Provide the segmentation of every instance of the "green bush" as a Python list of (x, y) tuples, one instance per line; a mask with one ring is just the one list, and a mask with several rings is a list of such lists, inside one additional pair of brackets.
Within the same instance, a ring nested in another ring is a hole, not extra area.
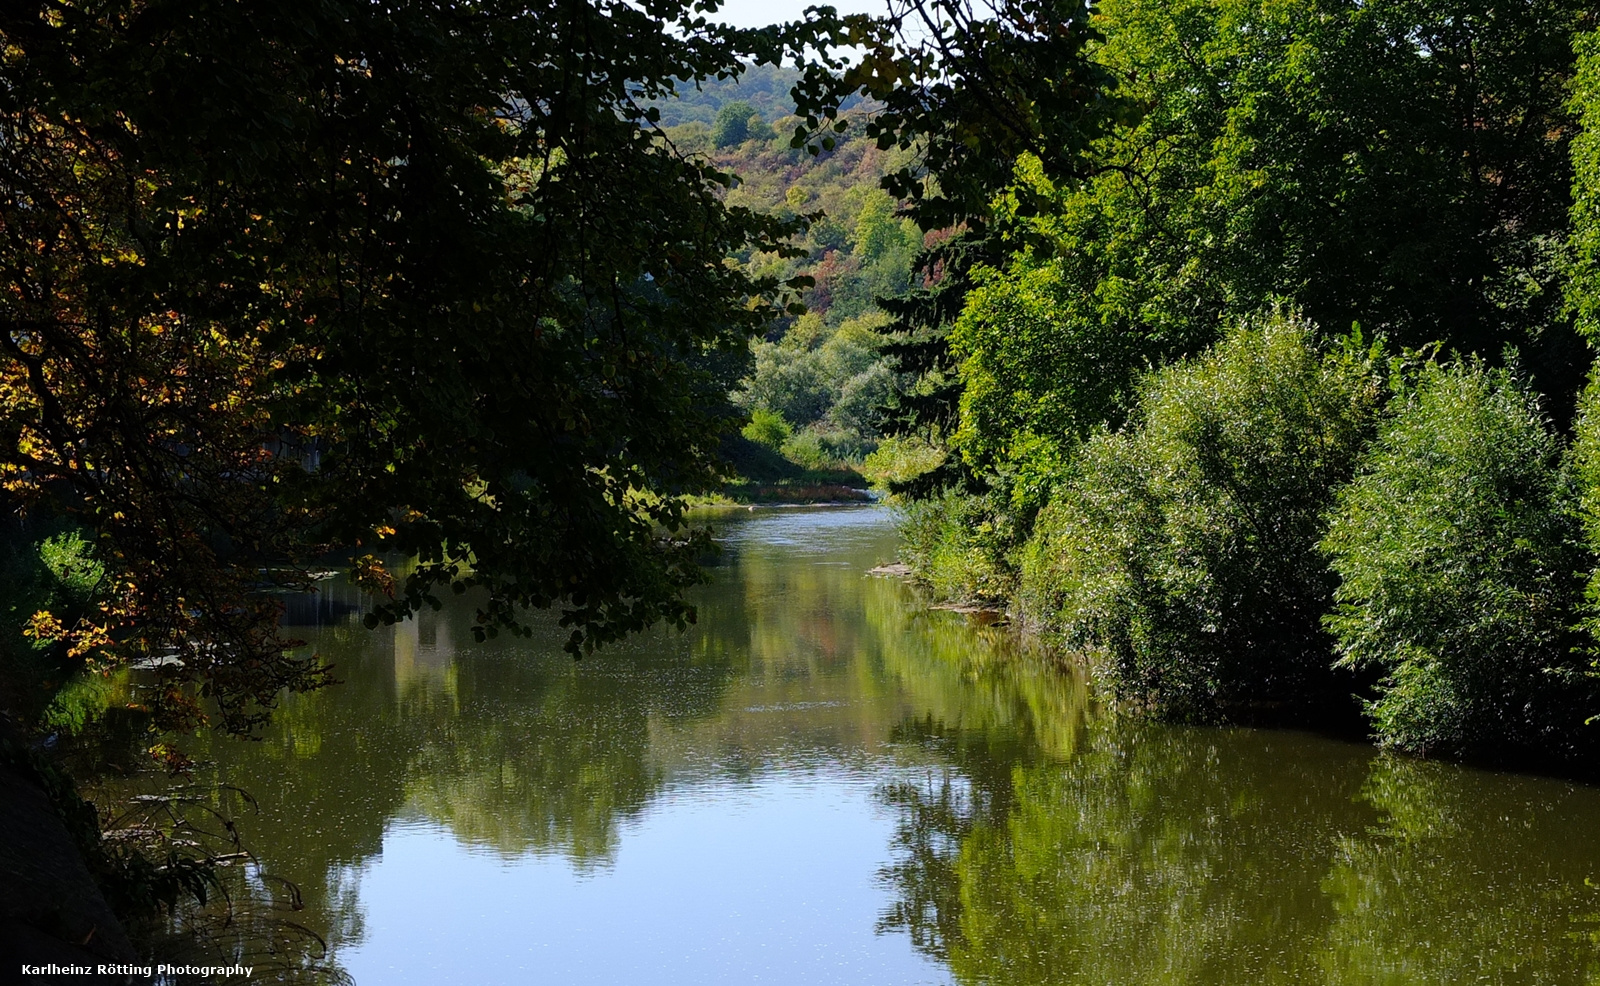
[(1337, 609), (1328, 619), (1342, 666), (1378, 670), (1384, 676), (1367, 708), (1377, 736), (1384, 744), (1408, 751), (1462, 754), (1498, 752), (1512, 745), (1555, 753), (1575, 735), (1568, 673), (1575, 664), (1569, 628), (1578, 594), (1575, 516), (1568, 506), (1561, 468), (1561, 445), (1533, 396), (1514, 374), (1469, 362), (1450, 367), (1425, 364), (1363, 461), (1359, 475), (1339, 495), (1324, 547), (1341, 581), (1336, 593)]
[(996, 508), (990, 497), (946, 489), (939, 496), (900, 504), (901, 559), (911, 566), (917, 577), (941, 599), (999, 605), (1009, 598), (1015, 588), (1015, 577), (1005, 557), (1016, 539), (1015, 526), (1008, 514)]
[(815, 423), (796, 432), (782, 444), (781, 452), (790, 461), (808, 470), (831, 470), (847, 468), (853, 463), (860, 463), (872, 446), (857, 434), (822, 423)]
[(788, 460), (807, 469), (816, 470), (828, 468), (835, 461), (820, 436), (814, 429), (808, 428), (792, 436), (784, 442), (781, 451)]
[(874, 487), (886, 493), (892, 484), (903, 483), (934, 469), (944, 462), (947, 454), (945, 450), (918, 436), (898, 435), (885, 438), (865, 459), (861, 471)]
[(765, 447), (775, 450), (781, 449), (792, 433), (792, 428), (781, 413), (758, 406), (751, 410), (751, 421), (740, 431), (744, 437)]
[[(59, 521), (46, 517), (19, 523), (12, 521), (0, 533), (0, 608), (0, 708), (28, 727), (40, 724), (60, 729), (45, 713), (63, 690), (72, 690), (83, 683), (82, 660), (70, 657), (63, 646), (51, 640), (30, 638), (23, 633), (35, 613), (45, 609), (68, 627), (91, 612), (104, 575), (103, 565), (95, 559), (93, 546), (78, 529), (61, 530)], [(70, 725), (81, 728), (85, 717), (81, 712)]]
[(53, 578), (64, 601), (76, 609), (84, 608), (101, 585), (105, 572), (103, 564), (94, 557), (93, 547), (79, 530), (73, 529), (46, 538), (38, 544), (38, 556)]
[(1143, 383), (1133, 418), (1121, 433), (1102, 433), (1081, 446), (1068, 481), (1040, 515), (1022, 556), (1019, 601), (1025, 615), (1056, 630), (1090, 655), (1097, 676), (1123, 702), (1179, 719), (1214, 719), (1263, 703), (1306, 703), (1336, 686), (1329, 671), (1329, 640), (1320, 623), (1330, 601), (1334, 582), (1318, 547), (1333, 489), (1350, 477), (1362, 445), (1373, 431), (1382, 393), (1373, 353), (1354, 339), (1328, 352), (1317, 346), (1310, 325), (1276, 314), (1257, 327), (1237, 328), (1207, 354), (1156, 372)]

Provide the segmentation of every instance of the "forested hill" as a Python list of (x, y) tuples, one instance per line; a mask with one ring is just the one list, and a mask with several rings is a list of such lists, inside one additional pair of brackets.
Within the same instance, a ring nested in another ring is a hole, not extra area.
[(807, 314), (775, 320), (762, 338), (754, 341), (754, 366), (732, 397), (753, 419), (732, 458), (747, 479), (800, 481), (826, 477), (860, 485), (858, 471), (880, 442), (882, 405), (887, 401), (895, 379), (880, 351), (879, 329), (887, 322), (875, 299), (902, 295), (912, 284), (912, 263), (924, 244), (924, 235), (880, 186), (882, 174), (901, 165), (903, 151), (884, 151), (860, 135), (865, 110), (861, 106), (844, 114), (848, 125), (833, 148), (816, 155), (789, 145), (797, 120), (788, 110), (767, 110), (785, 100), (796, 74), (784, 70), (755, 68), (740, 80), (712, 83), (671, 103), (681, 121), (664, 128), (668, 138), (681, 154), (710, 161), (736, 178), (725, 199), (727, 205), (786, 218), (804, 214), (815, 218), (799, 243), (806, 255), (787, 259), (773, 253), (746, 249), (737, 258), (752, 276), (813, 276), (816, 285), (804, 293)]
[[(769, 122), (794, 114), (794, 104), (791, 91), (802, 75), (794, 68), (770, 65), (750, 65), (737, 78), (705, 80), (697, 84), (679, 83), (677, 97), (652, 102), (660, 113), (660, 126), (669, 128), (692, 122), (713, 124), (724, 106), (733, 103), (745, 103)], [(845, 112), (863, 103), (859, 96), (851, 96), (840, 105)]]
[(798, 70), (777, 66), (763, 65), (750, 67), (737, 78), (706, 80), (698, 85), (682, 84), (677, 98), (660, 100), (652, 104), (660, 110), (662, 127), (672, 127), (691, 122), (698, 122), (710, 125), (725, 104), (736, 102), (748, 103), (767, 120), (793, 114), (794, 106), (790, 90), (801, 76)]

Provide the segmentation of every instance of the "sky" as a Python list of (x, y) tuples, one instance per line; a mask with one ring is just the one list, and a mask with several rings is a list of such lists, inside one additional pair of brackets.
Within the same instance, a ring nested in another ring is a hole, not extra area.
[(742, 27), (753, 27), (799, 19), (806, 7), (825, 4), (834, 6), (841, 14), (887, 12), (887, 0), (727, 0), (711, 19)]

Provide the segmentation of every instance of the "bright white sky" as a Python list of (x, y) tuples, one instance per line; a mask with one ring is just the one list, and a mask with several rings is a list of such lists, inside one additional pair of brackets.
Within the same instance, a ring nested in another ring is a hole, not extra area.
[(887, 11), (887, 0), (727, 0), (719, 10), (707, 18), (741, 27), (754, 27), (800, 19), (802, 13), (808, 6), (833, 5), (841, 14), (860, 13), (881, 13)]

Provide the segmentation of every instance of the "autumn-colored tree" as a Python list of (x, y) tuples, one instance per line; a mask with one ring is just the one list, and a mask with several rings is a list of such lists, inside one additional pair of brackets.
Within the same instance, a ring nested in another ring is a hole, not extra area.
[[(686, 0), (477, 0), (469, 2), (38, 0), (0, 9), (0, 466), (6, 508), (69, 513), (89, 529), (106, 576), (95, 617), (72, 625), (42, 611), (31, 628), (90, 661), (149, 660), (164, 676), (155, 709), (169, 726), (201, 718), (183, 685), (197, 681), (232, 731), (259, 723), (283, 688), (306, 689), (328, 679), (317, 658), (291, 655), (264, 587), (303, 583), (305, 568), (333, 548), (349, 552), (357, 576), (387, 599), (369, 619), (400, 620), (446, 591), (479, 593), (479, 632), (520, 631), (527, 607), (561, 607), (574, 652), (655, 622), (694, 619), (679, 591), (696, 580), (700, 539), (684, 528), (680, 495), (714, 480), (718, 437), (734, 419), (725, 399), (750, 333), (768, 320), (784, 285), (748, 277), (723, 261), (740, 248), (779, 250), (795, 226), (723, 205), (717, 191), (727, 179), (658, 140), (649, 103), (678, 85), (782, 58), (799, 31), (717, 29)], [(416, 559), (396, 575), (381, 558)]]

